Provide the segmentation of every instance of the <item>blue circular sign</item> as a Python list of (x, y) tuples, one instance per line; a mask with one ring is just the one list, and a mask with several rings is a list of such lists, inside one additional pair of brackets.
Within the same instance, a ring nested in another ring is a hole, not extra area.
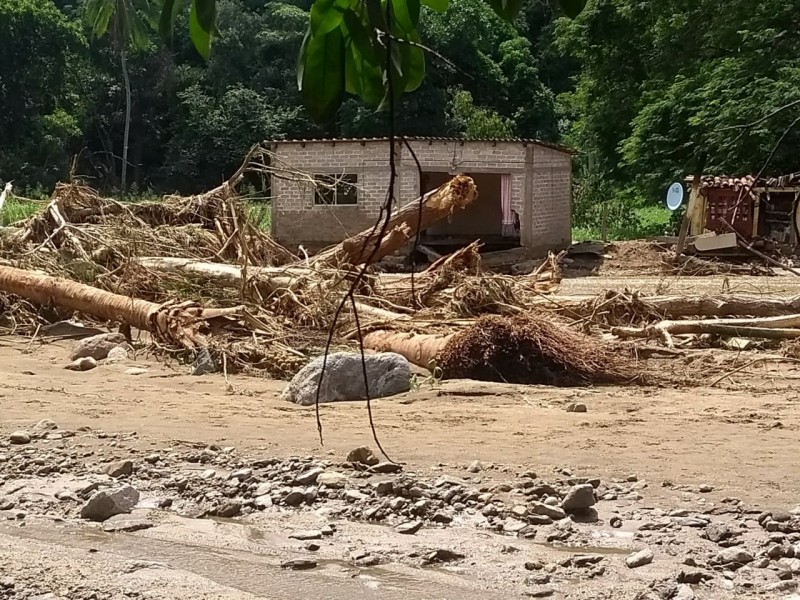
[(673, 211), (678, 209), (682, 204), (684, 196), (684, 189), (682, 184), (676, 182), (671, 185), (668, 191), (666, 202), (668, 208)]

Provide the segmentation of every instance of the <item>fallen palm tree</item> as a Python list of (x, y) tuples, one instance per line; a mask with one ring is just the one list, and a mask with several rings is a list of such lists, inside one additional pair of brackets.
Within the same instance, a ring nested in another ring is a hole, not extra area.
[(378, 351), (389, 351), (399, 353), (415, 364), (438, 371), (445, 378), (460, 378), (526, 384), (541, 384), (561, 386), (639, 382), (645, 382), (649, 379), (641, 374), (635, 362), (595, 339), (553, 322), (548, 315), (530, 314), (512, 317), (484, 316), (456, 333), (441, 335), (422, 334), (384, 330), (371, 332), (362, 337), (365, 347)]

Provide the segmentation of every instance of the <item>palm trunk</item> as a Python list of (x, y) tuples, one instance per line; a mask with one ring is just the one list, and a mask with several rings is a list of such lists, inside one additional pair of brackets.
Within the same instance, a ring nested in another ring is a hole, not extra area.
[(129, 133), (131, 116), (131, 92), (124, 40), (120, 47), (121, 64), (125, 90), (126, 108), (124, 129), (121, 176), (121, 186), (122, 192), (126, 192), (126, 188), (128, 157)]

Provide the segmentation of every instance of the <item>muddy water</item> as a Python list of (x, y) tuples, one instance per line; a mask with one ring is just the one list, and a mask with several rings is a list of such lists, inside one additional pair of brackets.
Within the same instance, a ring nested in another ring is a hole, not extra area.
[[(356, 600), (384, 599), (389, 600), (407, 600), (414, 598), (433, 600), (500, 600), (508, 595), (475, 589), (468, 579), (442, 571), (415, 569), (398, 565), (367, 568), (356, 568), (344, 562), (332, 560), (318, 560), (318, 568), (307, 571), (288, 571), (280, 568), (280, 561), (296, 557), (268, 546), (261, 552), (216, 547), (126, 533), (107, 533), (91, 526), (40, 523), (18, 528), (0, 523), (0, 535), (30, 540), (50, 545), (101, 553), (104, 559), (114, 558), (123, 562), (142, 561), (127, 568), (167, 568), (175, 571), (192, 573), (233, 589), (269, 598), (301, 598), (305, 600), (321, 600), (335, 597)], [(247, 539), (263, 542), (269, 537), (259, 530), (243, 525)]]

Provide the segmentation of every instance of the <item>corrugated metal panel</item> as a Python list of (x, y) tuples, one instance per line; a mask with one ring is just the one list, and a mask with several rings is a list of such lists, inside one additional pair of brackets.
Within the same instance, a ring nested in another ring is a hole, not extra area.
[[(457, 142), (466, 144), (470, 142), (511, 143), (533, 144), (548, 148), (571, 155), (577, 154), (577, 151), (564, 145), (532, 138), (490, 138), (470, 139), (450, 137), (405, 136), (401, 139), (398, 135), (397, 142), (401, 143), (402, 139), (419, 142)], [(389, 137), (373, 137), (371, 138), (319, 138), (277, 139), (268, 140), (264, 143), (270, 144), (291, 143), (315, 143), (364, 142), (387, 142)]]

